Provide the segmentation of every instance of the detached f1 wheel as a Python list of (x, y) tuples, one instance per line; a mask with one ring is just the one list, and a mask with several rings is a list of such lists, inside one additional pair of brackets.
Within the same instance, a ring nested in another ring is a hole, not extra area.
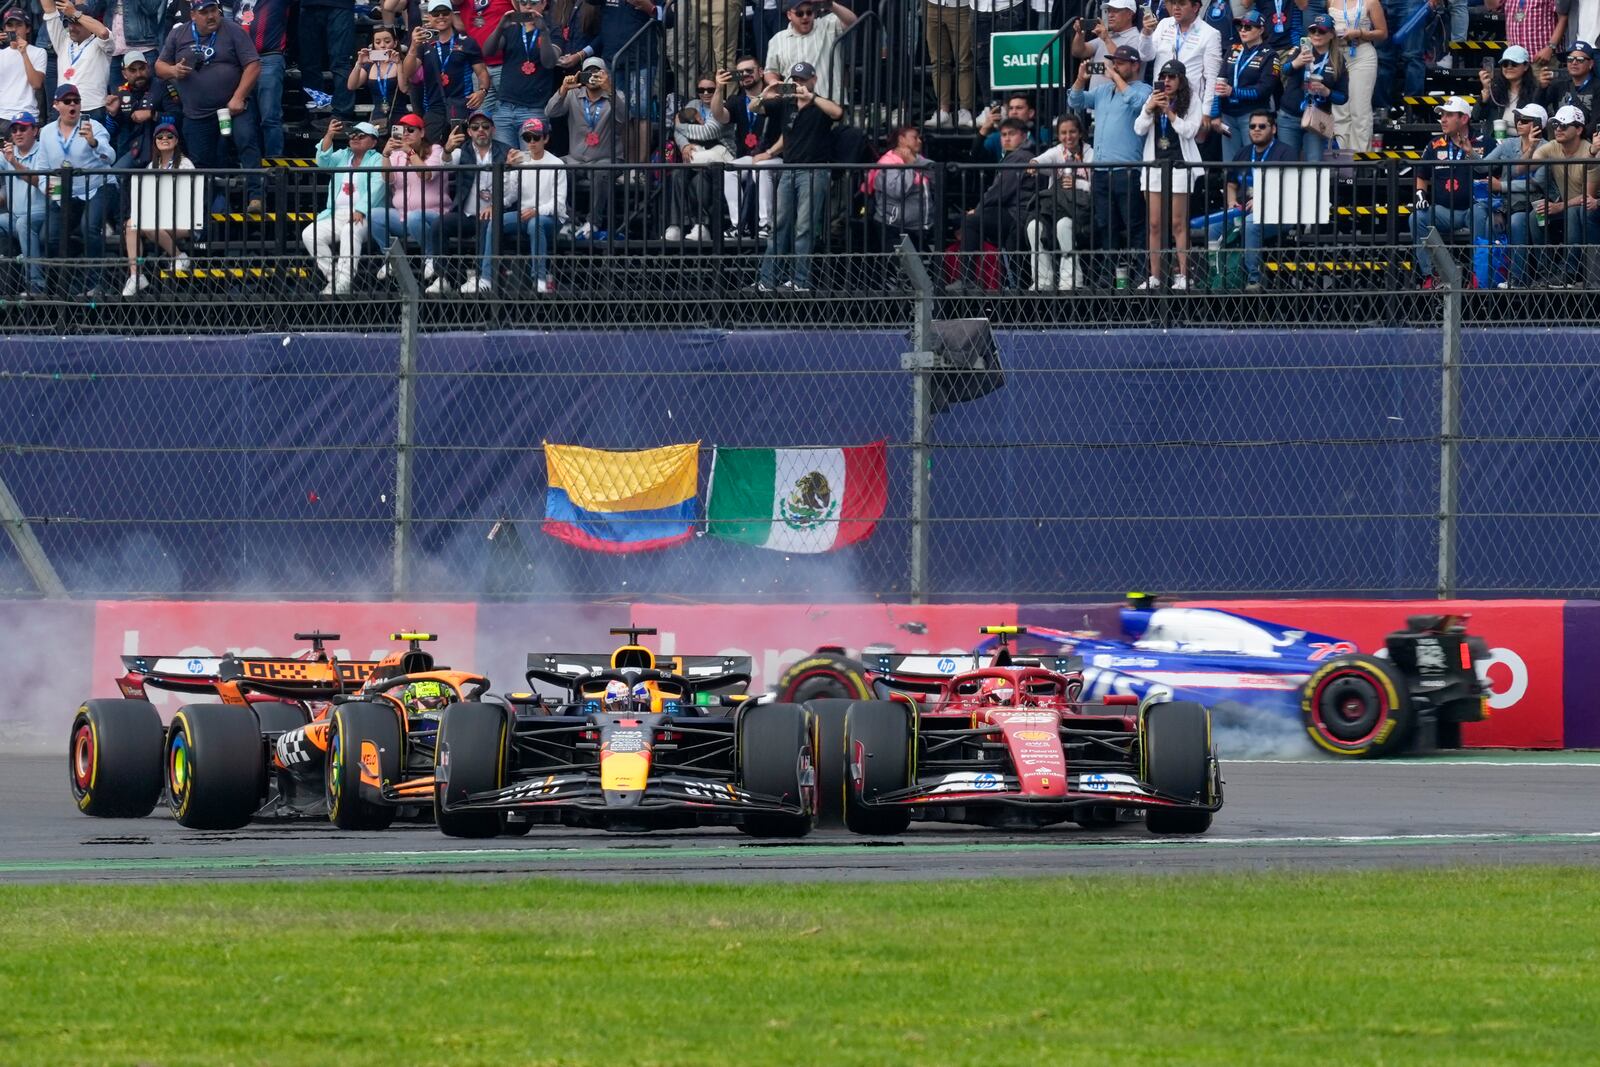
[(69, 739), (69, 778), (77, 807), (87, 815), (112, 818), (137, 818), (149, 815), (160, 800), (162, 785), (162, 756), (164, 729), (154, 705), (142, 700), (100, 699), (84, 701), (75, 715)]
[(816, 804), (816, 775), (814, 753), (814, 720), (809, 710), (794, 704), (776, 703), (741, 708), (736, 726), (740, 783), (746, 791), (803, 807), (803, 814), (752, 812), (745, 815), (738, 828), (750, 836), (798, 838), (807, 835), (813, 827)]
[(816, 739), (813, 756), (817, 782), (817, 816), (819, 825), (835, 827), (843, 824), (846, 794), (848, 787), (848, 762), (845, 744), (845, 719), (849, 708), (856, 701), (840, 699), (814, 699), (804, 703), (815, 719)]
[[(1209, 712), (1196, 702), (1168, 702), (1153, 705), (1146, 710), (1142, 722), (1142, 755), (1145, 780), (1157, 793), (1202, 804), (1210, 801), (1211, 755), (1212, 751)], [(1146, 827), (1153, 834), (1197, 834), (1206, 832), (1212, 823), (1212, 812), (1151, 806), (1146, 809)]]
[(439, 829), (448, 836), (463, 838), (489, 838), (499, 835), (504, 824), (503, 812), (496, 810), (446, 811), (446, 803), (464, 803), (470, 795), (498, 790), (505, 785), (509, 766), (510, 722), (506, 709), (496, 704), (465, 702), (448, 706), (441, 717), (436, 737), (434, 811)]
[[(371, 799), (370, 790), (382, 788), (382, 783), (398, 781), (403, 759), (404, 739), (395, 707), (375, 702), (350, 702), (334, 706), (330, 714), (325, 772), (325, 787), (330, 821), (344, 830), (380, 830), (389, 827), (398, 812), (396, 806)], [(362, 780), (364, 771), (378, 780), (377, 787)]]
[(1415, 723), (1406, 681), (1392, 665), (1373, 656), (1353, 655), (1330, 660), (1310, 676), (1302, 690), (1302, 717), (1308, 733), (1317, 747), (1336, 756), (1348, 758), (1376, 757), (1400, 750), (1410, 742)]
[(804, 703), (821, 699), (870, 700), (874, 695), (864, 664), (857, 660), (833, 653), (818, 653), (801, 660), (782, 673), (776, 688), (777, 700), (788, 703)]
[(266, 764), (265, 750), (257, 718), (248, 708), (220, 703), (182, 706), (173, 718), (165, 750), (166, 780), (169, 804), (178, 823), (193, 829), (228, 830), (245, 826), (262, 803)]
[(897, 807), (875, 808), (869, 803), (880, 795), (907, 788), (912, 783), (915, 737), (912, 717), (915, 713), (904, 704), (885, 701), (857, 701), (848, 709), (845, 724), (845, 744), (848, 780), (845, 797), (845, 822), (848, 829), (857, 834), (879, 836), (899, 834), (908, 828), (911, 816), (909, 809)]

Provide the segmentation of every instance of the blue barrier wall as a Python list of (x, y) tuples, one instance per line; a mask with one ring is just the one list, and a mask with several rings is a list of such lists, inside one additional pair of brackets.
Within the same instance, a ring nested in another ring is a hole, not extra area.
[[(910, 398), (899, 333), (706, 332), (428, 334), (419, 345), (415, 446), (415, 593), (830, 598), (907, 593)], [(1425, 330), (999, 333), (1006, 387), (937, 417), (930, 575), (937, 595), (1057, 599), (1141, 586), (1182, 592), (1429, 593), (1437, 559), (1439, 335)], [(387, 594), (390, 582), (398, 346), (394, 336), (276, 335), (238, 338), (6, 339), (0, 346), (1, 472), (69, 585), (77, 593)], [(890, 441), (890, 512), (872, 540), (836, 557), (789, 559), (707, 538), (650, 557), (610, 559), (572, 549), (537, 533), (545, 486), (541, 440), (623, 449), (690, 440), (729, 445), (844, 444)], [(1582, 331), (1471, 331), (1465, 336), (1459, 586), (1464, 592), (1574, 592), (1600, 587), (1594, 501), (1600, 493), (1599, 378)], [(0, 582), (27, 585), (7, 545), (0, 545)], [(517, 519), (515, 539), (486, 540), (492, 522)]]

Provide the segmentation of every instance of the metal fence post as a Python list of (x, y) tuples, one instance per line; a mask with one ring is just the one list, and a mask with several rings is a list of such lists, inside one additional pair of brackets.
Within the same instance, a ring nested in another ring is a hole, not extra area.
[(61, 599), (67, 597), (65, 587), (6, 482), (0, 477), (0, 518), (22, 563), (42, 595), (50, 599)]
[(1459, 447), (1461, 406), (1460, 389), (1462, 294), (1462, 272), (1436, 228), (1430, 230), (1425, 239), (1433, 257), (1436, 271), (1442, 282), (1441, 406), (1439, 432), (1439, 543), (1437, 567), (1436, 594), (1441, 599), (1453, 598), (1456, 590), (1456, 575)]
[(932, 418), (931, 375), (937, 364), (933, 323), (934, 286), (917, 251), (908, 238), (903, 237), (897, 250), (904, 271), (916, 295), (911, 338), (914, 350), (901, 356), (901, 366), (912, 373), (912, 496), (910, 506), (910, 598), (913, 603), (924, 603), (927, 595), (928, 549), (931, 485), (931, 449), (929, 440)]
[(398, 598), (409, 592), (409, 569), (412, 498), (412, 444), (415, 410), (415, 387), (421, 290), (400, 240), (395, 237), (386, 250), (386, 259), (402, 295), (397, 391), (396, 456), (396, 477), (394, 493), (393, 595)]

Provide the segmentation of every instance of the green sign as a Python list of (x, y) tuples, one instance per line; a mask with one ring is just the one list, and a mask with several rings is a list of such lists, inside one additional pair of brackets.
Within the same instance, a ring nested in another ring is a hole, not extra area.
[(992, 90), (1030, 89), (1038, 87), (1062, 87), (1065, 83), (1064, 38), (1058, 38), (1055, 31), (997, 32), (990, 37), (990, 63)]

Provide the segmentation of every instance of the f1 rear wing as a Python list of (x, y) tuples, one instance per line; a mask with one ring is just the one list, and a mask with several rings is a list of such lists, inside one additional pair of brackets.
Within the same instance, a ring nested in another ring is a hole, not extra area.
[[(656, 657), (656, 668), (682, 675), (691, 682), (695, 691), (712, 692), (748, 682), (753, 671), (753, 657), (732, 657), (679, 655)], [(540, 682), (570, 691), (576, 683), (596, 670), (606, 670), (611, 668), (611, 653), (529, 653), (527, 660), (527, 679), (531, 682)]]
[(125, 695), (135, 698), (142, 697), (145, 686), (182, 693), (221, 693), (225, 688), (295, 699), (311, 700), (328, 699), (337, 694), (356, 691), (378, 665), (378, 661), (327, 660), (263, 657), (200, 657), (125, 655), (121, 657), (127, 674), (117, 682)]

